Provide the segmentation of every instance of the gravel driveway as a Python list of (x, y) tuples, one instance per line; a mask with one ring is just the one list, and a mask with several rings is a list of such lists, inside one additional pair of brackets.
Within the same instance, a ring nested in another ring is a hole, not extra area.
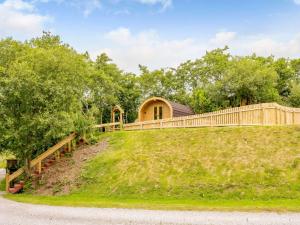
[(165, 211), (143, 210), (119, 209), (82, 208), (64, 207), (58, 207), (18, 203), (5, 199), (0, 196), (0, 224), (3, 225), (85, 225), (160, 225), (181, 225), (185, 224), (196, 225), (269, 225), (300, 225), (300, 214), (294, 213), (286, 213), (282, 214), (272, 213), (252, 213), (230, 212), (203, 212), (181, 211)]

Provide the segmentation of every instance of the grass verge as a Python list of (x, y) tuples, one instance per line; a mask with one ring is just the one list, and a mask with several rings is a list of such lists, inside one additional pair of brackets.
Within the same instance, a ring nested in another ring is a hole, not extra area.
[(77, 206), (96, 207), (114, 207), (162, 209), (203, 210), (231, 210), (250, 211), (255, 210), (290, 211), (300, 211), (300, 127), (295, 126), (275, 127), (239, 127), (156, 130), (131, 132), (117, 132), (103, 135), (103, 139), (109, 137), (110, 141), (110, 147), (87, 163), (81, 174), (80, 187), (67, 196), (38, 196), (26, 194), (18, 195), (9, 195), (5, 197), (18, 201), (40, 204)]
[(115, 199), (95, 198), (91, 196), (88, 198), (76, 195), (62, 196), (35, 196), (26, 194), (16, 195), (7, 194), (5, 198), (19, 202), (35, 204), (43, 204), (55, 206), (89, 207), (110, 208), (148, 209), (155, 210), (190, 210), (201, 211), (205, 210), (214, 211), (252, 211), (256, 212), (265, 211), (288, 212), (300, 212), (300, 199), (279, 199), (267, 201), (259, 200), (230, 200), (226, 199), (212, 200), (190, 200), (152, 199), (143, 200), (133, 199)]

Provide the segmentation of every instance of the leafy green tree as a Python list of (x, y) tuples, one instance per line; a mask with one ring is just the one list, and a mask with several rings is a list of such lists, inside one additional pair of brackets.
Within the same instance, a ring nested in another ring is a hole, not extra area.
[(31, 159), (42, 152), (58, 140), (78, 128), (79, 120), (84, 121), (88, 119), (82, 110), (82, 101), (84, 94), (87, 89), (86, 84), (86, 76), (89, 72), (89, 67), (85, 60), (84, 56), (77, 53), (68, 46), (61, 43), (58, 36), (53, 36), (48, 33), (44, 33), (43, 37), (34, 39), (25, 43), (18, 43), (10, 39), (0, 41), (0, 51), (4, 56), (1, 61), (0, 92), (0, 102), (1, 146), (1, 151), (8, 150), (15, 154), (18, 159), (22, 160), (23, 164), (28, 165)]
[(253, 104), (257, 103), (279, 101), (279, 94), (276, 88), (278, 78), (278, 74), (276, 72), (271, 66), (267, 66), (259, 61), (249, 58), (245, 58), (237, 57), (232, 60), (231, 65), (226, 73), (225, 77), (222, 81), (222, 88), (230, 101), (230, 106), (237, 106), (245, 104)]
[(284, 58), (280, 58), (273, 63), (273, 66), (278, 75), (277, 87), (276, 87), (280, 96), (284, 97), (288, 97), (290, 95), (291, 91), (292, 83), (294, 79), (295, 81), (296, 75), (295, 71), (290, 65), (290, 61)]
[(300, 85), (299, 83), (295, 83), (292, 85), (291, 92), (291, 93), (288, 99), (290, 105), (294, 107), (300, 107)]

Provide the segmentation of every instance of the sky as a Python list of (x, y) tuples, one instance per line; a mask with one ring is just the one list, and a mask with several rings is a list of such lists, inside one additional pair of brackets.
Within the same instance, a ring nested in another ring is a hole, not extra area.
[(61, 36), (63, 42), (68, 43), (79, 52), (88, 51), (93, 59), (103, 52), (107, 53), (120, 68), (128, 72), (138, 72), (138, 64), (144, 65), (152, 69), (175, 67), (187, 60), (191, 60), (202, 57), (205, 52), (217, 48), (222, 48), (227, 45), (231, 53), (235, 55), (248, 55), (253, 53), (264, 56), (286, 57), (293, 58), (300, 57), (300, 0), (68, 0), (0, 0), (0, 39), (10, 37), (21, 41), (42, 35), (42, 31), (48, 31)]

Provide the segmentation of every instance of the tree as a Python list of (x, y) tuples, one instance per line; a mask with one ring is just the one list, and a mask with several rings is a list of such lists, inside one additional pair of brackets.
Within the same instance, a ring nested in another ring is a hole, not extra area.
[(41, 38), (37, 38), (24, 43), (19, 43), (9, 39), (2, 40), (0, 43), (1, 52), (4, 56), (0, 63), (1, 70), (0, 81), (0, 113), (1, 151), (6, 150), (10, 150), (23, 164), (28, 165), (31, 159), (42, 152), (58, 140), (78, 128), (80, 121), (87, 121), (88, 117), (82, 112), (82, 101), (84, 94), (87, 89), (86, 83), (86, 76), (89, 72), (89, 67), (85, 60), (84, 56), (77, 53), (69, 47), (61, 43), (58, 36), (53, 36), (46, 32)]
[(276, 88), (278, 77), (278, 75), (274, 69), (270, 66), (268, 66), (257, 60), (250, 58), (235, 57), (232, 61), (230, 66), (227, 71), (222, 82), (222, 89), (226, 94), (231, 106), (237, 106), (245, 104), (253, 104), (257, 103), (279, 101), (279, 94)]
[(293, 80), (295, 80), (296, 76), (295, 70), (290, 66), (290, 61), (284, 58), (280, 58), (273, 63), (273, 66), (278, 75), (278, 79), (276, 88), (277, 88), (279, 95), (285, 98), (289, 96), (291, 92), (291, 89)]
[(291, 92), (291, 93), (288, 99), (290, 105), (294, 107), (300, 107), (300, 85), (299, 83), (295, 83), (292, 85)]

